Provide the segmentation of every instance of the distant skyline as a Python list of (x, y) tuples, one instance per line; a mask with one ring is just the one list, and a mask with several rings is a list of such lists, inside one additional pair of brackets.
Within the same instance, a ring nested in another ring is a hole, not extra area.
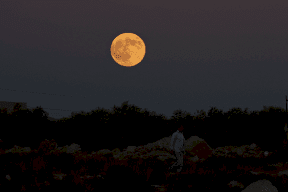
[[(63, 111), (67, 113), (67, 115), (63, 117), (69, 117), (70, 116), (72, 112), (77, 113), (77, 112), (81, 112), (82, 110), (79, 111), (62, 109), (57, 109), (45, 108), (41, 107), (50, 114), (48, 115), (53, 118), (58, 119), (62, 118), (63, 116)], [(287, 111), (288, 108), (287, 107), (288, 98), (286, 95), (284, 101), (286, 101), (285, 106), (285, 107), (280, 106), (276, 106), (272, 105), (275, 107), (280, 107)], [(136, 105), (132, 103), (129, 103), (129, 99), (127, 103), (127, 101), (124, 101), (118, 105), (117, 104), (113, 104), (113, 105), (120, 106), (122, 105), (122, 103), (130, 105)], [(33, 94), (41, 94), (57, 96), (54, 94), (44, 93), (38, 93), (34, 92)], [(186, 112), (192, 114), (190, 115), (198, 114), (197, 111), (191, 112), (193, 111), (187, 111)], [(27, 108), (30, 109), (36, 108), (38, 106), (29, 106), (27, 102)], [(98, 106), (89, 110), (89, 109), (84, 110), (82, 111), (88, 112), (91, 110), (96, 109), (99, 107)], [(164, 115), (169, 119), (172, 115), (168, 116), (170, 115), (162, 114)], [(206, 113), (207, 111), (208, 110), (201, 109), (195, 109), (199, 111), (204, 110)], [(24, 101), (9, 101), (12, 102), (26, 102)], [(66, 95), (61, 95), (62, 98), (63, 97), (70, 97)], [(113, 109), (109, 108), (104, 108), (111, 111)], [(227, 112), (229, 110), (223, 110), (222, 108), (223, 112)], [(263, 108), (263, 107), (260, 109), (253, 109), (256, 110), (262, 110)], [(248, 109), (249, 113), (250, 112), (254, 110)], [(11, 91), (13, 90), (7, 89), (4, 90)], [(244, 111), (246, 109), (244, 108), (240, 108)], [(154, 111), (158, 114), (161, 114), (156, 111)], [(151, 110), (149, 111), (153, 113), (153, 110)], [(27, 94), (27, 91), (23, 91), (21, 92), (26, 92)], [(184, 113), (185, 111), (186, 110), (182, 110)], [(267, 106), (265, 107), (271, 107), (269, 106), (265, 105)], [(55, 111), (53, 112), (49, 112), (50, 111)], [(140, 107), (141, 109), (141, 106), (137, 106)], [(60, 96), (60, 95), (56, 95), (58, 96)], [(156, 103), (159, 104), (159, 103), (160, 102)], [(33, 92), (28, 92), (31, 93)], [(69, 96), (72, 97), (74, 96)], [(208, 111), (210, 108), (209, 106), (209, 108)], [(237, 107), (236, 105), (235, 107)], [(143, 107), (142, 109), (144, 109)], [(219, 107), (218, 109), (220, 109)], [(149, 110), (148, 108), (147, 110)], [(175, 110), (177, 110), (176, 108)]]
[[(234, 107), (247, 108), (251, 111), (260, 110), (265, 106), (285, 107), (285, 97), (288, 93), (288, 0), (248, 0), (238, 1), (218, 0), (205, 0), (197, 2), (186, 0), (173, 1), (169, 0), (150, 0), (144, 1), (122, 0), (100, 0), (96, 1), (64, 0), (55, 1), (39, 0), (37, 1), (0, 1), (0, 101), (27, 102), (28, 108), (42, 107), (54, 118), (68, 117), (73, 112), (88, 111), (100, 108), (111, 110), (113, 105), (121, 106), (122, 102), (129, 101), (129, 104), (161, 114), (169, 118), (173, 115), (173, 111), (180, 109), (193, 115), (198, 110), (208, 111), (211, 107), (217, 107), (225, 112)], [(110, 51), (112, 40), (122, 33), (136, 33), (146, 44), (146, 54), (140, 63), (130, 68), (121, 66), (113, 60)]]

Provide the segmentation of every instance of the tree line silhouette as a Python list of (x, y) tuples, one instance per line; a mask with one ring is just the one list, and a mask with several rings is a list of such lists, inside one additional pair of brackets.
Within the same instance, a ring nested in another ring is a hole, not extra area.
[(49, 113), (44, 110), (41, 106), (31, 109), (23, 109), (19, 103), (15, 105), (12, 112), (8, 112), (6, 108), (2, 108), (0, 113), (1, 127), (4, 142), (6, 146), (1, 147), (11, 148), (15, 145), (37, 149), (40, 143), (46, 139), (55, 139), (59, 146), (63, 146), (75, 143), (80, 145), (82, 150), (88, 152), (97, 151), (101, 149), (108, 149), (112, 150), (116, 148), (122, 150), (130, 146), (136, 146), (145, 145), (170, 136), (175, 132), (180, 125), (184, 125), (184, 136), (186, 140), (193, 136), (197, 136), (203, 139), (213, 148), (230, 145), (237, 146), (248, 145), (255, 143), (262, 148), (269, 151), (280, 150), (286, 150), (287, 136), (284, 127), (287, 122), (287, 114), (284, 108), (271, 106), (269, 107), (263, 106), (263, 110), (249, 112), (246, 107), (244, 111), (240, 108), (233, 107), (226, 112), (215, 107), (210, 107), (207, 113), (203, 110), (198, 111), (192, 115), (188, 112), (179, 109), (174, 111), (172, 116), (168, 119), (162, 114), (158, 114), (134, 105), (128, 105), (128, 102), (123, 102), (121, 106), (113, 106), (111, 110), (100, 108), (87, 112), (71, 113), (70, 117), (63, 118), (56, 120), (49, 119)]

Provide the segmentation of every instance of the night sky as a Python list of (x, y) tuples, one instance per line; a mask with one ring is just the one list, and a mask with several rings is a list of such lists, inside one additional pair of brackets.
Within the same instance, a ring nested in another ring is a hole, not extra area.
[[(40, 0), (15, 1), (3, 0), (0, 3), (0, 101), (27, 102), (28, 108), (41, 106), (54, 118), (68, 117), (72, 111), (90, 111), (99, 107), (111, 110), (114, 105), (119, 106), (126, 101), (143, 109), (147, 109), (170, 118), (174, 110), (182, 109), (193, 114), (202, 109), (207, 112), (210, 106), (227, 111), (232, 107), (249, 108), (249, 110), (260, 110), (265, 106), (277, 106), (285, 108), (285, 95), (288, 95), (288, 0), (244, 0), (240, 1), (222, 0), (203, 0), (199, 1), (185, 0), (147, 0), (143, 1), (131, 0), (106, 0), (82, 1)], [(135, 33), (146, 43), (146, 53), (144, 58), (138, 65), (131, 67), (124, 67), (116, 63), (111, 56), (110, 48), (113, 40), (122, 33)]]

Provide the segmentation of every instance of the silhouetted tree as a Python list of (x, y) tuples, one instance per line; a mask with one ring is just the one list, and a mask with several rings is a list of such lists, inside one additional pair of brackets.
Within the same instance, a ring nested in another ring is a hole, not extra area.
[(13, 108), (13, 112), (20, 111), (18, 110), (23, 109), (23, 105), (19, 103), (16, 103)]
[(34, 118), (38, 118), (47, 119), (49, 115), (49, 113), (44, 110), (41, 106), (37, 106), (36, 108), (32, 109), (33, 115), (36, 117)]
[(0, 117), (1, 125), (7, 124), (8, 121), (9, 123), (9, 119), (11, 116), (11, 114), (9, 113), (7, 108), (2, 108), (0, 113)]

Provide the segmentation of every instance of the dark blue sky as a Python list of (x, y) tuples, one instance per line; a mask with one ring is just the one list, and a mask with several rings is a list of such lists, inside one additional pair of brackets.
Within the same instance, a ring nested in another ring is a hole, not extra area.
[[(233, 107), (252, 110), (260, 110), (264, 105), (285, 107), (285, 97), (288, 93), (288, 0), (268, 0), (223, 1), (207, 0), (197, 2), (189, 0), (148, 0), (144, 1), (126, 0), (67, 1), (55, 0), (20, 1), (0, 1), (0, 57), (1, 61), (0, 80), (0, 101), (27, 102), (28, 107), (42, 106), (52, 117), (57, 118), (70, 115), (72, 111), (86, 111), (103, 107), (110, 110), (114, 105), (120, 106), (122, 102), (129, 100), (129, 104), (134, 104), (142, 108), (161, 113), (169, 119), (174, 110), (181, 109), (192, 114), (201, 109), (207, 111), (212, 106), (226, 111)], [(138, 65), (128, 68), (117, 64), (111, 56), (110, 49), (112, 41), (122, 33), (134, 33), (143, 39), (147, 48), (144, 59)]]

